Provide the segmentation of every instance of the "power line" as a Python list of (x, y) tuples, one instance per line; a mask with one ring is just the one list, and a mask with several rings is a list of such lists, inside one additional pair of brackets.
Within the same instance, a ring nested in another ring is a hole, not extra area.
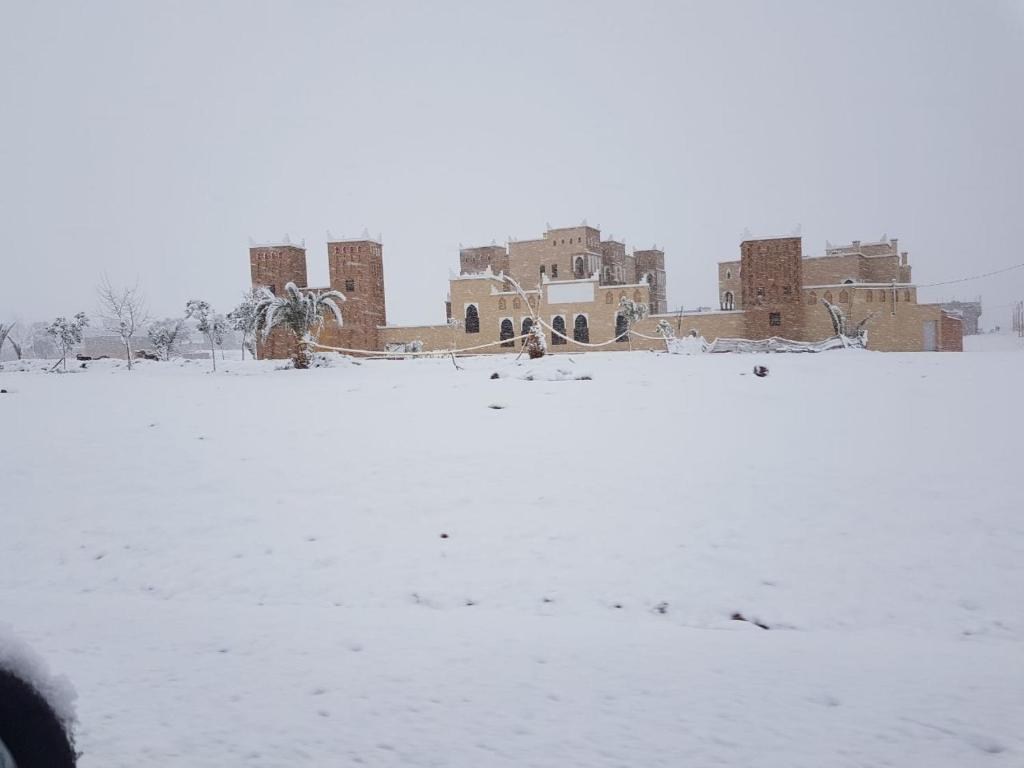
[(1020, 263), (1009, 267), (986, 273), (976, 275), (947, 281), (921, 285), (917, 285), (918, 288), (924, 288), (940, 286), (970, 281), (987, 277), (1007, 272), (1024, 267), (1024, 263)]

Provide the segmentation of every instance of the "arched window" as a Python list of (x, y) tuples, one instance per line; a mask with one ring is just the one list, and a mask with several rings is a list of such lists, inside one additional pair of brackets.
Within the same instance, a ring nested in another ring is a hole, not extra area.
[(723, 296), (721, 309), (725, 310), (730, 310), (734, 309), (734, 294), (730, 291), (726, 291)]
[(510, 347), (514, 346), (513, 336), (515, 336), (514, 327), (511, 319), (506, 318), (501, 321), (500, 328), (500, 333), (499, 337), (502, 342), (501, 346), (506, 347)]
[(552, 326), (557, 333), (552, 333), (552, 345), (562, 345), (566, 344), (566, 326), (564, 317), (560, 316), (555, 316), (552, 322)]
[(610, 292), (606, 292), (605, 301), (606, 304), (612, 304), (614, 298), (612, 293)]
[(808, 294), (807, 305), (813, 305), (817, 303), (817, 296), (816, 292), (812, 291)]
[(627, 320), (621, 313), (616, 315), (615, 331), (616, 341), (619, 342), (626, 342), (628, 339), (628, 325)]
[(869, 290), (865, 292), (866, 294), (865, 299), (866, 297), (866, 302), (870, 303), (874, 302), (873, 301), (874, 296), (873, 291)]
[(513, 301), (513, 308), (516, 309), (520, 309), (521, 307), (521, 302), (519, 298), (515, 298)]
[(576, 279), (581, 279), (585, 277), (585, 265), (583, 257), (577, 257), (575, 260), (575, 266), (574, 271)]
[(726, 273), (726, 279), (731, 279), (732, 277), (731, 270), (727, 270)]
[(853, 284), (854, 282), (853, 280), (848, 278), (843, 281), (843, 284)]
[(833, 302), (833, 296), (831, 292), (830, 291), (826, 291), (823, 298), (827, 303), (832, 304)]
[(476, 306), (471, 304), (472, 305), (467, 306), (465, 313), (465, 333), (479, 333), (479, 314)]
[(525, 337), (522, 340), (522, 344), (525, 346), (527, 339), (525, 338), (532, 328), (533, 322), (532, 318), (527, 317), (522, 320), (521, 329), (521, 335)]
[(589, 331), (587, 317), (582, 314), (576, 316), (574, 324), (573, 339), (578, 342), (589, 343)]
[(498, 309), (501, 310), (506, 310), (507, 308), (506, 300), (504, 298), (500, 298), (498, 304)]
[(909, 289), (908, 289), (904, 291), (904, 301), (906, 302), (910, 302), (911, 300), (911, 293)]
[(849, 295), (848, 290), (844, 289), (840, 291), (839, 298), (840, 303), (849, 303)]

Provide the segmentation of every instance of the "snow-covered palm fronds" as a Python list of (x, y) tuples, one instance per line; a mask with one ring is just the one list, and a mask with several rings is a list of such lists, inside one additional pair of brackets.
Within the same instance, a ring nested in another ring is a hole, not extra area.
[(307, 368), (309, 347), (314, 343), (323, 327), (325, 318), (329, 315), (342, 326), (342, 315), (340, 304), (345, 301), (345, 296), (339, 291), (303, 291), (290, 281), (285, 286), (283, 296), (277, 296), (267, 288), (260, 289), (260, 298), (256, 305), (257, 324), (265, 341), (276, 327), (282, 327), (291, 332), (297, 343), (297, 352), (293, 359), (297, 368)]

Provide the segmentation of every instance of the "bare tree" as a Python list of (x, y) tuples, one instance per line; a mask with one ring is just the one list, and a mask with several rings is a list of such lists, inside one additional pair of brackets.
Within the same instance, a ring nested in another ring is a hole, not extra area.
[(131, 339), (149, 317), (145, 300), (138, 287), (137, 283), (130, 288), (126, 287), (122, 289), (115, 288), (104, 273), (97, 289), (100, 305), (100, 315), (104, 328), (117, 334), (125, 348), (129, 371), (132, 366), (132, 358)]
[(19, 320), (15, 320), (8, 337), (8, 341), (13, 348), (19, 361), (25, 357), (33, 357), (35, 350), (35, 341), (39, 324), (33, 324), (25, 322)]
[[(9, 336), (16, 325), (16, 321), (8, 324), (0, 323), (0, 357), (2, 357), (4, 344), (8, 341)], [(18, 348), (11, 338), (11, 343), (17, 351)], [(20, 360), (20, 353), (17, 355)]]

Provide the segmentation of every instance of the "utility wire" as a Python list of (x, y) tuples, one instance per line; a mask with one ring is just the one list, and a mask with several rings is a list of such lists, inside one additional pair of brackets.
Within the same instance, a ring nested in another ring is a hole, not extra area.
[(975, 280), (1003, 273), (1018, 269), (1024, 267), (1024, 263), (1020, 263), (1009, 267), (986, 273), (976, 275), (952, 280), (922, 285), (918, 283), (917, 288), (926, 288), (947, 285)]

